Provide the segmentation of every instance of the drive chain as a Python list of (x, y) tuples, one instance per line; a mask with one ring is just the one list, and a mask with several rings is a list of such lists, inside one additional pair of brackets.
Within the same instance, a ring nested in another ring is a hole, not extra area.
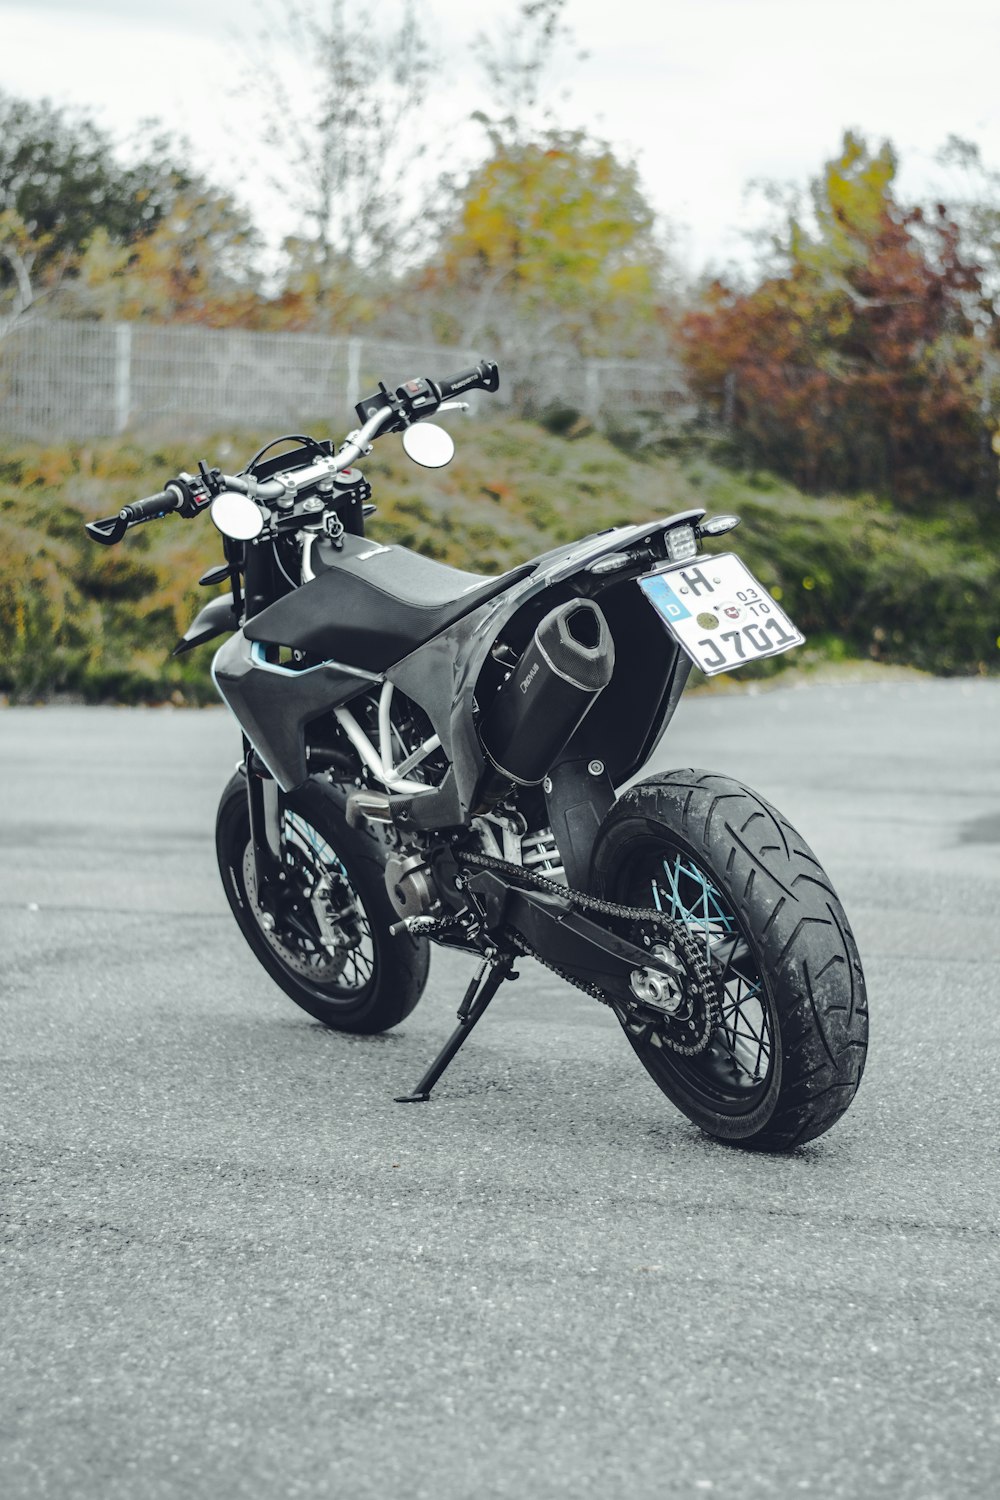
[[(687, 1023), (662, 1012), (661, 1040), (666, 1047), (680, 1055), (693, 1056), (704, 1051), (722, 1018), (719, 988), (702, 948), (686, 927), (656, 909), (627, 906), (577, 891), (518, 865), (486, 855), (465, 851), (459, 857), (467, 864), (491, 870), (507, 879), (568, 900), (579, 913), (594, 913), (624, 921), (650, 925), (661, 932), (667, 945), (680, 958), (685, 970), (684, 995), (690, 1005), (692, 1018), (701, 1017), (701, 1028), (692, 1040), (687, 1030)], [(621, 1003), (612, 999), (597, 985), (566, 972), (535, 951), (520, 933), (512, 931), (515, 946), (522, 955), (533, 959), (565, 981), (621, 1013)], [(652, 1007), (636, 1004), (628, 1010), (649, 1012)], [(676, 1033), (681, 1024), (685, 1026), (684, 1033)]]

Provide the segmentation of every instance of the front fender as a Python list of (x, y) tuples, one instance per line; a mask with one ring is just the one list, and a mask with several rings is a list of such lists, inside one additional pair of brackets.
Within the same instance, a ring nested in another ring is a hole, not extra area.
[(210, 600), (199, 612), (173, 650), (172, 655), (176, 657), (224, 633), (231, 633), (240, 627), (234, 608), (231, 594), (224, 594)]

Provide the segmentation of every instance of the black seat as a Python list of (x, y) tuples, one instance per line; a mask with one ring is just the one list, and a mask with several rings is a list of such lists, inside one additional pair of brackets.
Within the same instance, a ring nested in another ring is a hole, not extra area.
[(324, 539), (312, 547), (313, 580), (262, 611), (244, 626), (250, 640), (290, 647), (380, 673), (454, 622), (527, 576), (535, 568), (533, 561), (498, 577), (463, 572), (401, 547), (384, 546), (347, 534), (339, 551)]

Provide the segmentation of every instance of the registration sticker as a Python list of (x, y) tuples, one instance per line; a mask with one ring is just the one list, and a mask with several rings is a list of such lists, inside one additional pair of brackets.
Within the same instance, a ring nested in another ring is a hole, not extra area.
[(733, 670), (748, 661), (777, 655), (803, 643), (805, 638), (763, 586), (754, 577), (735, 554), (722, 554), (668, 567), (636, 581), (672, 635), (703, 673), (710, 676)]

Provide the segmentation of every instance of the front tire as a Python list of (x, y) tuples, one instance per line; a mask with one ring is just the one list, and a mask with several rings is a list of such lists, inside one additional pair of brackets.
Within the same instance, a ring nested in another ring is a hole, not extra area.
[(665, 1028), (622, 1020), (629, 1041), (654, 1081), (692, 1121), (714, 1137), (750, 1147), (784, 1151), (823, 1134), (845, 1113), (860, 1084), (867, 1050), (868, 1010), (862, 966), (848, 920), (824, 871), (800, 835), (769, 803), (732, 778), (696, 770), (681, 770), (650, 778), (627, 791), (607, 815), (595, 842), (590, 889), (611, 900), (663, 910), (702, 943), (721, 992), (722, 1019), (704, 1052), (688, 1057), (668, 1048)]
[(323, 780), (311, 780), (282, 799), (282, 869), (286, 877), (285, 918), (269, 930), (257, 905), (245, 776), (238, 772), (225, 788), (217, 815), (216, 842), (219, 867), (228, 900), (246, 941), (267, 972), (295, 1003), (329, 1028), (356, 1033), (376, 1034), (397, 1025), (414, 1009), (422, 993), (429, 969), (429, 943), (406, 933), (391, 937), (388, 929), (397, 919), (385, 889), (383, 848), (368, 830), (351, 828), (345, 819), (343, 791)]

